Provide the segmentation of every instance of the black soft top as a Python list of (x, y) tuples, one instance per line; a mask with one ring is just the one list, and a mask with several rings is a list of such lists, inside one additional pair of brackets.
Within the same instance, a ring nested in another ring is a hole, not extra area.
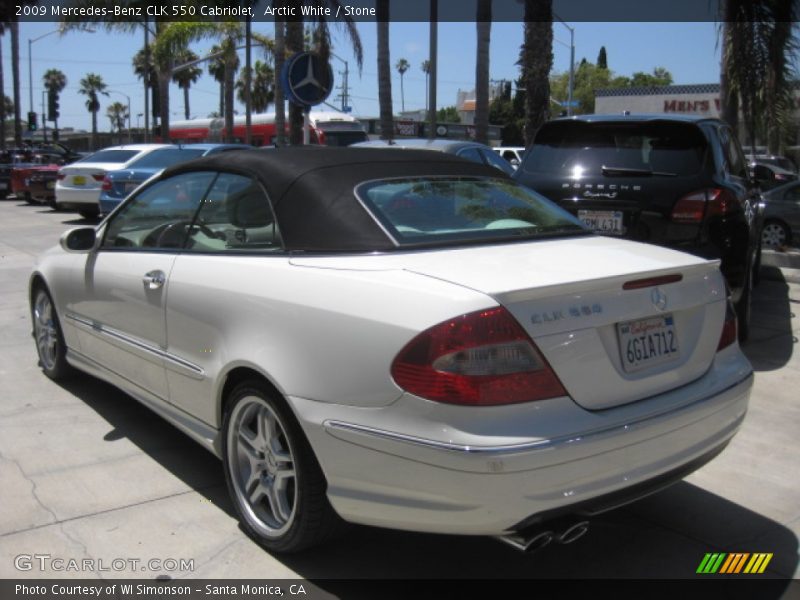
[(313, 146), (259, 149), (226, 152), (201, 158), (165, 169), (162, 177), (193, 171), (223, 171), (254, 177), (259, 180), (270, 197), (286, 249), (290, 251), (325, 252), (363, 252), (393, 250), (397, 246), (356, 197), (353, 189), (359, 184), (370, 180), (416, 176), (476, 176), (509, 179), (498, 169), (439, 152), (403, 149), (341, 148), (317, 147)]

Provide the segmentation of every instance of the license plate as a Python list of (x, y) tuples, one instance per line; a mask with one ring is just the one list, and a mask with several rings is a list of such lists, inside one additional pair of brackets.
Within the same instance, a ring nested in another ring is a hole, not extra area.
[(86, 183), (86, 178), (83, 176), (74, 176), (73, 179), (73, 184), (76, 185), (85, 185)]
[(46, 189), (51, 190), (55, 189), (55, 181), (53, 180), (48, 180), (50, 181), (46, 181), (45, 185)]
[(597, 232), (606, 234), (623, 235), (623, 213), (620, 211), (602, 211), (578, 210), (578, 218), (591, 229)]
[(652, 367), (678, 359), (679, 355), (678, 340), (673, 316), (669, 314), (660, 316), (625, 322), (617, 324), (617, 331), (623, 367), (626, 372), (633, 372)]
[(129, 182), (124, 184), (124, 193), (127, 194), (133, 191), (138, 185), (137, 183), (133, 182)]
[(0, 182), (0, 189), (4, 190), (7, 189), (7, 184), (4, 182)]

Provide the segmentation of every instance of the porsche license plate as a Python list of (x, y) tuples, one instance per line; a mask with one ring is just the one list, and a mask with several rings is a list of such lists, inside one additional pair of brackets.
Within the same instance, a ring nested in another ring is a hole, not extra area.
[(633, 372), (670, 362), (679, 358), (678, 340), (673, 316), (668, 314), (660, 316), (624, 322), (617, 324), (617, 330), (622, 363), (625, 372)]
[(620, 211), (604, 211), (578, 210), (578, 218), (591, 229), (599, 233), (617, 235), (621, 235), (624, 233), (623, 226), (623, 213)]
[(86, 178), (83, 176), (74, 176), (72, 181), (74, 185), (85, 185), (86, 183)]

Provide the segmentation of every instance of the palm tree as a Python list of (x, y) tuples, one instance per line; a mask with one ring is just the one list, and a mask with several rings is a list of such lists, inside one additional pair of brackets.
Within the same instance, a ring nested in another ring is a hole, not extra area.
[(275, 39), (274, 60), (275, 68), (274, 72), (275, 80), (273, 88), (275, 93), (275, 125), (276, 137), (275, 141), (276, 145), (281, 146), (285, 145), (286, 138), (285, 133), (285, 101), (282, 83), (278, 80), (281, 76), (286, 56), (286, 44), (285, 37), (286, 29), (283, 17), (276, 17), (274, 25)]
[(406, 71), (410, 68), (410, 63), (404, 58), (400, 58), (397, 63), (395, 67), (399, 73), (401, 78), (401, 110), (405, 113), (404, 98), (404, 75)]
[(2, 46), (3, 38), (5, 31), (5, 24), (0, 21), (0, 150), (6, 150), (6, 110), (5, 101), (6, 97), (4, 88), (3, 67)]
[(490, 61), (489, 52), (491, 31), (492, 9), (492, 0), (478, 0), (476, 18), (477, 37), (476, 66), (476, 80), (475, 129), (476, 141), (488, 145), (489, 103), (489, 81)]
[(9, 26), (11, 33), (12, 76), (13, 86), (14, 118), (15, 118), (14, 133), (15, 145), (22, 146), (22, 126), (20, 104), (20, 74), (19, 67), (20, 63), (19, 54), (19, 26), (17, 21), (11, 21)]
[(152, 104), (150, 112), (154, 118), (159, 116), (159, 108), (158, 79), (155, 67), (153, 63), (152, 53), (142, 47), (133, 57), (132, 62), (135, 75), (140, 79), (147, 82), (147, 87), (150, 91), (152, 98)]
[(108, 106), (106, 112), (107, 117), (109, 118), (112, 132), (116, 131), (118, 135), (118, 143), (122, 143), (121, 134), (123, 128), (129, 116), (127, 106), (117, 101)]
[[(270, 104), (274, 102), (275, 96), (274, 84), (275, 78), (274, 72), (272, 68), (268, 63), (256, 59), (251, 80), (251, 102), (253, 110), (258, 113), (262, 113), (267, 111)], [(240, 102), (245, 102), (245, 74), (243, 70), (236, 83), (237, 97)]]
[[(196, 65), (195, 65), (173, 72), (172, 79), (184, 93), (184, 107), (185, 119), (190, 119), (189, 90), (192, 84), (196, 83), (202, 74), (202, 69)], [(198, 56), (188, 48), (185, 48), (175, 56), (177, 64), (183, 64), (198, 60)]]
[(100, 104), (98, 94), (109, 95), (105, 90), (107, 86), (100, 75), (93, 73), (88, 73), (80, 82), (79, 93), (87, 96), (86, 105), (87, 110), (92, 113), (92, 148), (96, 149), (97, 127), (97, 113), (100, 109)]
[(549, 75), (553, 63), (552, 44), (553, 37), (552, 26), (552, 0), (525, 0), (524, 9), (524, 40), (521, 49), (519, 64), (521, 65), (522, 79), (525, 90), (525, 121), (524, 136), (526, 145), (530, 144), (536, 131), (547, 119), (549, 115), (550, 92)]
[[(225, 74), (226, 64), (222, 55), (208, 61), (207, 70), (210, 75), (219, 83), (219, 116), (225, 115)], [(219, 44), (215, 44), (210, 50), (210, 54), (222, 53), (223, 49)], [(238, 59), (234, 68), (238, 71)]]
[(429, 110), (429, 98), (428, 89), (430, 70), (430, 60), (424, 60), (420, 66), (421, 69), (425, 75), (425, 82), (426, 86), (425, 90), (426, 108), (426, 114)]
[[(65, 74), (61, 71), (52, 67), (43, 75), (43, 83), (46, 90), (50, 93), (60, 94), (65, 88), (67, 84), (67, 80)], [(58, 122), (57, 117), (54, 120), (54, 130), (53, 139), (58, 140)]]
[(376, 5), (377, 13), (376, 19), (377, 31), (377, 42), (378, 50), (377, 57), (378, 79), (378, 87), (380, 114), (380, 131), (381, 139), (388, 140), (393, 139), (394, 130), (391, 85), (390, 57), (389, 50), (389, 0), (378, 0)]

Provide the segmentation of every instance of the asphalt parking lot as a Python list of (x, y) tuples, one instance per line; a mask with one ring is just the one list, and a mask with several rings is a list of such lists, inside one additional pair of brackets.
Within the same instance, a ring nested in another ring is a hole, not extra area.
[[(754, 329), (744, 349), (756, 370), (755, 386), (744, 427), (722, 455), (681, 483), (637, 503), (593, 520), (588, 535), (570, 545), (552, 545), (528, 556), (489, 538), (425, 535), (354, 526), (338, 541), (300, 556), (274, 557), (257, 546), (240, 531), (223, 481), (221, 464), (196, 444), (117, 389), (85, 375), (58, 386), (39, 373), (26, 298), (28, 276), (36, 254), (54, 244), (63, 230), (88, 223), (76, 215), (7, 199), (0, 202), (0, 518), (0, 578), (112, 577), (357, 579), (412, 578), (626, 578), (649, 579), (714, 577), (694, 574), (707, 552), (773, 553), (763, 578), (798, 578), (798, 536), (800, 532), (800, 485), (798, 475), (800, 408), (800, 268), (792, 268), (791, 254), (765, 255), (762, 280), (754, 296)], [(54, 559), (90, 559), (88, 572), (55, 569)], [(52, 559), (27, 562), (19, 556), (49, 555)], [(124, 569), (110, 568), (118, 558), (126, 561)], [(784, 598), (798, 591), (786, 588)], [(192, 567), (179, 568), (182, 559)]]

